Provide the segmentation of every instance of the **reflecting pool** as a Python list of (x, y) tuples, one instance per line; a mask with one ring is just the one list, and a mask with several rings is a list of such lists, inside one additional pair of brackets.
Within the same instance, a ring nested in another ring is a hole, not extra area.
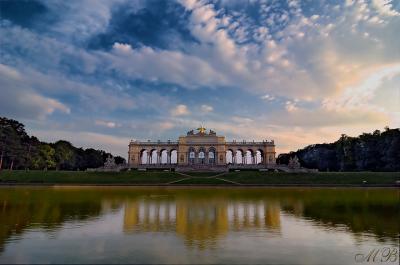
[(367, 264), (398, 264), (399, 224), (400, 217), (399, 206), (400, 191), (396, 189), (366, 188), (213, 188), (111, 187), (0, 187), (0, 263), (178, 263), (213, 264), (217, 263), (232, 264)]

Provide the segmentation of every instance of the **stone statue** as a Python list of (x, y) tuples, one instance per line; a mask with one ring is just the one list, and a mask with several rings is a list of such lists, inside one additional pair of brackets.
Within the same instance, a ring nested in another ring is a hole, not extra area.
[(109, 155), (107, 158), (105, 163), (104, 164), (104, 169), (112, 169), (116, 168), (116, 166), (114, 158)]
[(291, 157), (289, 160), (288, 167), (293, 169), (298, 168), (302, 167), (301, 166), (299, 161), (297, 157), (298, 156), (293, 156), (295, 157)]
[(212, 135), (216, 135), (216, 132), (210, 129), (209, 134)]
[(191, 130), (187, 132), (187, 135), (193, 135), (194, 134), (194, 130)]

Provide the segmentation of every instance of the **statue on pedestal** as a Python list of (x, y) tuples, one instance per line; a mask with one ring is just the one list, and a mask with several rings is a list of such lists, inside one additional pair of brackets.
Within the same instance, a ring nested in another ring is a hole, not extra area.
[(297, 157), (298, 156), (293, 156), (295, 157), (291, 157), (289, 160), (288, 167), (293, 169), (298, 168), (302, 167), (301, 166), (299, 161)]
[(201, 125), (198, 129), (197, 127), (198, 132), (199, 130), (198, 134), (205, 134), (206, 132), (206, 128)]
[(116, 166), (115, 159), (109, 155), (107, 158), (105, 163), (104, 164), (104, 169), (112, 169), (116, 168)]

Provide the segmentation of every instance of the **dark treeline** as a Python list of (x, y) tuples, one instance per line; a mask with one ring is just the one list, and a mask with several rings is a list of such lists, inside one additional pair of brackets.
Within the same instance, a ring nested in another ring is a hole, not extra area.
[(364, 133), (356, 137), (350, 137), (346, 135), (342, 135), (336, 142), (327, 144), (317, 144), (308, 146), (295, 152), (291, 152), (287, 154), (282, 154), (278, 156), (277, 162), (281, 164), (288, 164), (289, 158), (297, 156), (301, 165), (308, 168), (316, 168), (322, 171), (400, 171), (400, 129), (389, 129), (387, 126), (383, 132), (377, 130), (372, 133)]
[[(35, 136), (29, 136), (25, 130), (24, 125), (15, 120), (0, 117), (0, 169), (46, 169), (69, 170), (84, 170), (88, 168), (96, 168), (104, 165), (107, 157), (112, 155), (102, 150), (77, 148), (67, 141), (60, 140), (54, 143), (47, 143), (39, 141)], [(125, 159), (119, 156), (114, 157), (116, 164), (120, 164), (125, 163)]]

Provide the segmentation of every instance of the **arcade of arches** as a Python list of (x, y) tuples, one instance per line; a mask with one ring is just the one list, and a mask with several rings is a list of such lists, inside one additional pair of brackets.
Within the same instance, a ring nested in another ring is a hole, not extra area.
[(275, 164), (275, 146), (274, 141), (263, 141), (259, 142), (251, 141), (238, 141), (226, 142), (224, 136), (219, 136), (213, 131), (206, 132), (205, 128), (199, 127), (197, 134), (192, 130), (188, 132), (185, 136), (180, 136), (178, 141), (156, 142), (146, 141), (148, 142), (131, 141), (129, 145), (128, 159), (129, 167), (134, 168), (159, 167), (199, 167), (204, 168), (241, 166), (242, 167), (251, 166), (264, 167)]

